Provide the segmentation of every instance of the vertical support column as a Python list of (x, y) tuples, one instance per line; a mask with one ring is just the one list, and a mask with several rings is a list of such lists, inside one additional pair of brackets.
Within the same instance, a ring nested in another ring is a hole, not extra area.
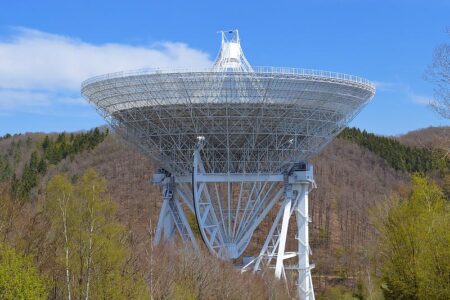
[[(293, 270), (298, 272), (297, 289), (298, 298), (302, 300), (315, 300), (311, 274), (311, 270), (315, 266), (309, 262), (310, 247), (309, 246), (309, 233), (308, 196), (310, 190), (315, 187), (313, 175), (313, 166), (303, 163), (299, 163), (294, 165), (287, 175), (284, 181), (285, 195), (285, 201), (278, 212), (276, 217), (267, 237), (259, 256), (243, 267), (242, 271), (244, 271), (254, 262), (253, 272), (258, 271), (261, 263), (265, 262), (267, 267), (274, 267), (270, 264), (273, 258), (276, 258), (275, 276), (280, 279), (285, 270)], [(289, 218), (295, 212), (297, 227), (297, 252), (286, 252), (285, 247)], [(295, 257), (297, 258), (297, 264), (284, 266), (285, 262)]]
[(306, 182), (299, 183), (299, 196), (295, 210), (298, 234), (297, 236), (298, 244), (298, 278), (297, 287), (299, 298), (303, 300), (309, 300), (314, 299), (314, 295), (312, 286), (311, 271), (311, 267), (309, 261), (309, 227), (308, 204), (308, 196), (310, 183)]

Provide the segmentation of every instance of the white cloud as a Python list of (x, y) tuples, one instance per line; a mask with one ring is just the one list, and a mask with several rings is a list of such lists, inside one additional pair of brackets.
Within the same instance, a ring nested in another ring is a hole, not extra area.
[(69, 115), (78, 114), (82, 114), (90, 106), (82, 97), (77, 95), (71, 96), (64, 92), (61, 93), (52, 91), (44, 90), (5, 89), (0, 89), (0, 115), (9, 115), (12, 113), (20, 113), (22, 112), (49, 116), (57, 114), (60, 115), (65, 110)]
[(423, 105), (430, 105), (432, 97), (424, 95), (418, 94), (412, 89), (409, 85), (401, 83), (389, 82), (375, 81), (374, 84), (377, 90), (379, 91), (391, 93), (396, 93), (400, 96), (405, 98), (409, 101), (416, 104)]
[(89, 77), (105, 73), (147, 67), (175, 68), (194, 67), (206, 67), (212, 64), (207, 53), (193, 49), (182, 43), (163, 42), (147, 46), (133, 46), (121, 44), (107, 44), (97, 45), (84, 42), (77, 39), (51, 34), (29, 29), (16, 28), (14, 35), (7, 40), (0, 41), (0, 88), (38, 89), (66, 89), (74, 91), (79, 90), (81, 82)]
[(373, 83), (378, 91), (393, 91), (397, 89), (398, 89), (399, 85), (395, 83), (379, 81), (374, 81)]
[(412, 102), (423, 105), (430, 105), (431, 101), (432, 103), (432, 98), (427, 96), (417, 94), (410, 92), (409, 94), (409, 98)]
[(9, 110), (19, 108), (27, 109), (32, 108), (42, 107), (46, 107), (50, 106), (51, 102), (48, 92), (32, 91), (22, 90), (4, 89), (0, 89), (0, 110)]
[(13, 28), (12, 35), (0, 37), (0, 111), (41, 111), (43, 107), (51, 108), (54, 104), (69, 105), (85, 105), (85, 101), (80, 96), (80, 85), (82, 81), (90, 77), (111, 72), (143, 68), (187, 68), (192, 67), (205, 68), (212, 64), (208, 54), (202, 51), (194, 49), (183, 43), (163, 42), (142, 46), (136, 46), (114, 43), (98, 45), (81, 41), (79, 39), (52, 34), (26, 28)]

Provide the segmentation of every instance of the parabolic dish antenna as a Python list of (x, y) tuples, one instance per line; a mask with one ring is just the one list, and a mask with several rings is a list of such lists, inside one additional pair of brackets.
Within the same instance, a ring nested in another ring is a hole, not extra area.
[[(163, 187), (163, 201), (155, 240), (172, 239), (176, 230), (182, 239), (197, 248), (198, 243), (186, 217), (186, 212), (191, 211), (196, 217), (202, 240), (211, 252), (224, 259), (235, 259), (241, 256), (249, 243), (253, 233), (272, 208), (277, 206), (279, 210), (261, 251), (244, 269), (259, 270), (262, 262), (267, 265), (276, 260), (275, 273), (279, 278), (285, 272), (287, 260), (297, 258), (298, 292), (301, 299), (314, 299), (309, 260), (308, 217), (308, 193), (314, 185), (312, 165), (306, 163), (335, 137), (375, 94), (375, 86), (369, 81), (359, 77), (332, 72), (278, 67), (252, 67), (245, 58), (237, 30), (223, 32), (221, 49), (213, 67), (203, 70), (181, 70), (145, 69), (107, 74), (89, 79), (82, 83), (82, 95), (93, 104), (116, 132), (135, 145), (161, 167), (154, 175), (153, 181)], [(298, 251), (286, 253), (285, 246), (289, 217), (296, 212)]]

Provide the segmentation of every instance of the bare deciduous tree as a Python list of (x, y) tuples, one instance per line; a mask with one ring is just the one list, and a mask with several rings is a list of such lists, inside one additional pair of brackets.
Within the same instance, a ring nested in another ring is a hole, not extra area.
[[(430, 104), (434, 109), (438, 113), (445, 118), (450, 119), (450, 43), (443, 43), (435, 48), (432, 63), (428, 67), (425, 73), (425, 79), (434, 84), (434, 100)], [(450, 27), (446, 29), (450, 37)]]
[(65, 254), (64, 258), (66, 278), (67, 294), (67, 299), (71, 300), (72, 291), (71, 285), (70, 256), (71, 246), (70, 248), (71, 240), (69, 229), (69, 218), (72, 192), (72, 187), (67, 177), (60, 175), (56, 175), (53, 179), (48, 186), (48, 190), (49, 206), (55, 208), (60, 214), (55, 212), (55, 216), (59, 215), (62, 226), (62, 231), (64, 238), (64, 250)]

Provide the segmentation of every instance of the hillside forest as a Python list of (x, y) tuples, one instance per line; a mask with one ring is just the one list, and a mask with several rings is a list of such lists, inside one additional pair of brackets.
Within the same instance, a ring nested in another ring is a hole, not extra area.
[[(295, 276), (288, 274), (287, 284), (274, 278), (271, 269), (256, 274), (239, 272), (231, 262), (220, 261), (205, 251), (195, 252), (178, 241), (157, 246), (152, 243), (161, 202), (159, 187), (151, 185), (150, 178), (158, 166), (106, 128), (96, 128), (85, 132), (41, 134), (37, 133), (6, 135), (0, 138), (0, 299), (293, 299)], [(450, 299), (450, 126), (419, 130), (398, 137), (383, 137), (354, 128), (347, 128), (313, 160), (318, 188), (310, 193), (310, 223), (311, 261), (316, 265), (312, 272), (317, 299)], [(245, 255), (257, 255), (275, 215), (269, 214), (256, 231)], [(287, 250), (295, 246), (295, 226), (290, 226)]]

